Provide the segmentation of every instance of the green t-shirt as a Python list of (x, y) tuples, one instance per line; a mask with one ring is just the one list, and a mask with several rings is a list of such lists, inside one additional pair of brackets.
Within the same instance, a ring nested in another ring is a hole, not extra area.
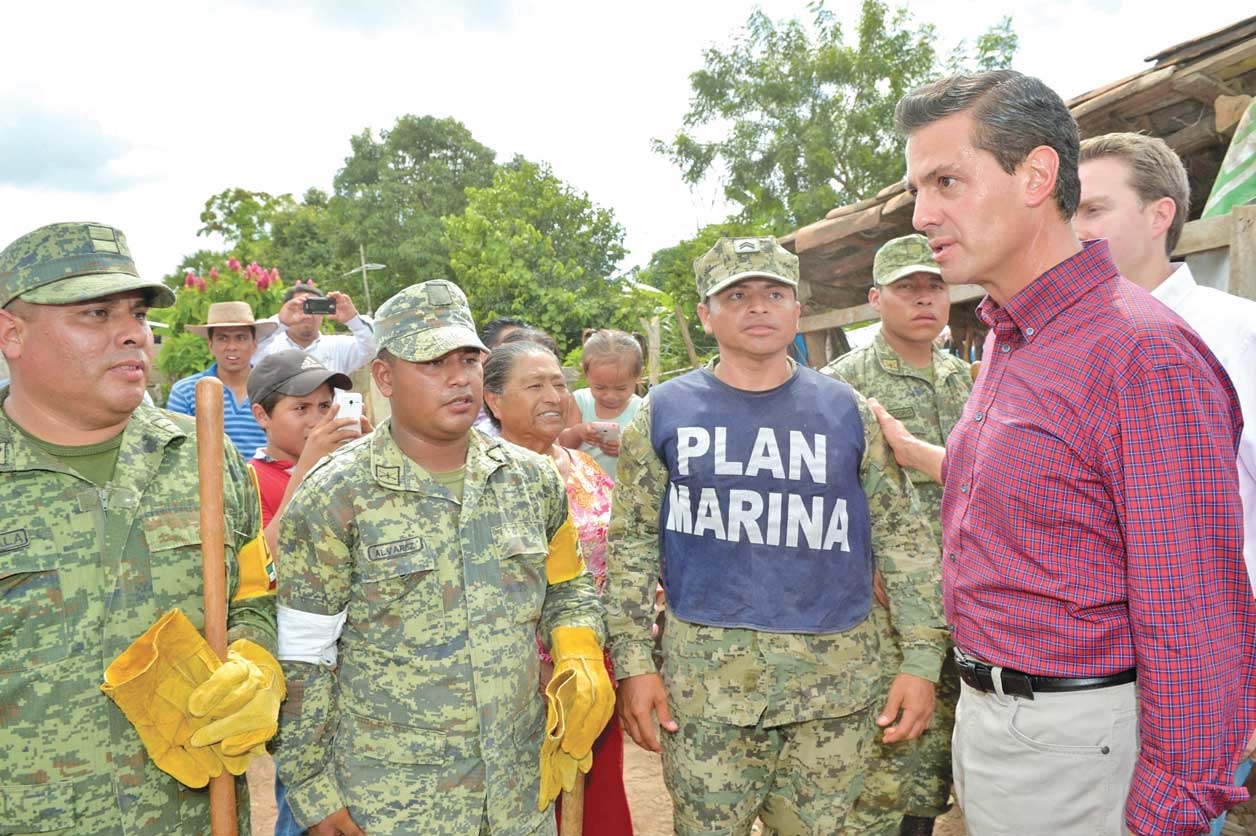
[(36, 446), (61, 463), (70, 468), (99, 487), (105, 485), (111, 480), (114, 473), (122, 438), (122, 432), (105, 441), (83, 446), (66, 446), (53, 444), (35, 436), (15, 424), (13, 425)]
[(461, 503), (462, 502), (465, 480), (465, 465), (454, 470), (446, 472), (427, 472), (432, 480), (444, 487)]

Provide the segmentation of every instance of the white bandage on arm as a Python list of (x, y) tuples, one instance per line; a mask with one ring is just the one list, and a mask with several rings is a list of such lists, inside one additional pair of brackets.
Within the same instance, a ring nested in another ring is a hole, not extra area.
[(337, 661), (337, 642), (347, 618), (347, 609), (332, 615), (315, 614), (278, 605), (277, 610), (278, 634), (278, 659), (282, 661), (297, 661), (334, 668)]

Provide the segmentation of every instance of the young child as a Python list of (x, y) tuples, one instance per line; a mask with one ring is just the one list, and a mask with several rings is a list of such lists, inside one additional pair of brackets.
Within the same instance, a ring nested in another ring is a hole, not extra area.
[[(261, 502), (264, 535), (273, 555), (278, 553), (277, 543), (279, 523), (285, 508), (306, 474), (322, 457), (370, 429), (365, 419), (337, 418), (338, 407), (334, 402), (334, 389), (352, 389), (352, 382), (346, 375), (328, 370), (316, 359), (300, 350), (282, 350), (265, 357), (252, 369), (247, 382), (248, 394), (254, 416), (266, 434), (266, 445), (258, 449), (249, 466), (255, 475)], [(295, 821), (287, 804), (285, 788), (276, 776), (276, 801), (278, 812), (275, 836), (294, 836), (304, 832)]]
[(579, 421), (569, 426), (560, 434), (559, 443), (567, 447), (577, 447), (591, 456), (610, 477), (614, 479), (619, 449), (619, 434), (634, 417), (642, 400), (634, 391), (643, 368), (643, 358), (640, 346), (636, 339), (625, 332), (611, 329), (600, 329), (591, 334), (583, 346), (582, 367), (589, 388), (573, 391), (573, 398), (579, 410)]

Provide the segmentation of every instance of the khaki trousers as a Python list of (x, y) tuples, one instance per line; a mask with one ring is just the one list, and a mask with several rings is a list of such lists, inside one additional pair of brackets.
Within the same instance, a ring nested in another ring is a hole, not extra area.
[(963, 683), (957, 710), (953, 744), (954, 790), (971, 836), (1069, 836), (1073, 834), (1124, 836), (1124, 809), (1138, 751), (1137, 683), (1073, 692), (1036, 694), (1033, 700), (1004, 695), (996, 667), (996, 693), (984, 693)]

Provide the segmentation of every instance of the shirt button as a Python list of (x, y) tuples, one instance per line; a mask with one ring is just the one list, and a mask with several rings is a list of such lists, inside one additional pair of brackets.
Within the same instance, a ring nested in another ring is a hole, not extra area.
[(968, 483), (965, 483), (961, 484), (960, 489), (962, 493), (967, 493), (969, 489), (969, 487)]
[(948, 556), (949, 560), (954, 561), (958, 560), (957, 559), (956, 555), (954, 553), (950, 553)]
[(1005, 343), (1001, 347), (1001, 353), (1007, 353), (1011, 351), (1010, 345)]
[(1032, 337), (1035, 333), (1035, 329), (1029, 326), (1024, 332), (1027, 337)]
[(982, 421), (984, 418), (984, 412), (979, 411), (974, 414), (974, 420), (978, 422)]

